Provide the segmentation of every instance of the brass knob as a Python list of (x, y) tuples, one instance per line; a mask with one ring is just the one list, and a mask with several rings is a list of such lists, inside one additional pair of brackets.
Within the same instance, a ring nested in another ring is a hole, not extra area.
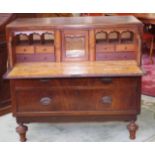
[(45, 106), (50, 104), (52, 101), (53, 100), (49, 97), (44, 97), (40, 99), (40, 103)]

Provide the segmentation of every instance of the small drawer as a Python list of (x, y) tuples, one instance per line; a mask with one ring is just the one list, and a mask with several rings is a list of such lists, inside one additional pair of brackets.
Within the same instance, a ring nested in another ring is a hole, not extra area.
[(19, 54), (33, 54), (34, 52), (34, 46), (27, 45), (29, 46), (23, 45), (19, 45), (21, 46), (16, 46), (15, 49), (16, 53)]
[(39, 45), (35, 47), (35, 52), (38, 53), (54, 53), (54, 46), (50, 45), (46, 46), (47, 45)]
[(136, 48), (135, 45), (131, 44), (125, 44), (127, 45), (121, 44), (123, 45), (116, 45), (116, 51), (120, 52), (121, 51), (135, 51)]
[(58, 84), (54, 82), (50, 79), (36, 79), (32, 80), (34, 79), (30, 79), (28, 80), (14, 80), (14, 82), (16, 89), (23, 89), (27, 88), (25, 89), (39, 88), (43, 87), (44, 88), (50, 88), (50, 87)]
[(78, 87), (84, 88), (88, 87), (90, 88), (95, 87), (110, 88), (119, 80), (116, 80), (112, 78), (64, 78), (60, 79), (34, 79), (24, 80), (14, 80), (15, 85), (16, 89), (21, 89), (41, 88), (58, 88), (75, 87), (75, 88)]
[(94, 88), (98, 87), (99, 88), (114, 89), (118, 87), (128, 87), (128, 88), (133, 86), (137, 84), (138, 78), (117, 78), (105, 77), (103, 78), (70, 78), (52, 79), (40, 79), (18, 80), (14, 80), (14, 82), (16, 89), (21, 89), (43, 88), (48, 88), (46, 89), (55, 88), (76, 88), (78, 87), (83, 88)]
[(115, 46), (113, 45), (105, 45), (100, 43), (96, 45), (96, 51), (99, 52), (114, 52), (115, 50)]

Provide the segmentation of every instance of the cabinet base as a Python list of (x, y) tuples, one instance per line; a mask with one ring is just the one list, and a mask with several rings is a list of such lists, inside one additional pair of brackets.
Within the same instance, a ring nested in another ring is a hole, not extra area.
[(23, 125), (23, 123), (40, 122), (95, 122), (112, 121), (130, 121), (129, 125), (127, 127), (128, 131), (129, 129), (130, 139), (132, 139), (132, 140), (136, 138), (136, 131), (138, 128), (138, 127), (135, 123), (137, 116), (135, 115), (114, 115), (109, 116), (71, 116), (58, 116), (48, 117), (50, 116), (42, 117), (17, 117), (16, 119), (19, 125), (16, 129), (20, 136), (20, 141), (23, 142), (27, 140), (26, 137), (26, 133), (28, 129), (27, 126)]

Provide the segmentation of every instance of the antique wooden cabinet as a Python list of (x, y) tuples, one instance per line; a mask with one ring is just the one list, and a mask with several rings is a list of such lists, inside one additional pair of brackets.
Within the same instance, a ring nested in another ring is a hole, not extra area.
[(119, 17), (74, 17), (31, 19), (18, 19), (7, 26), (7, 40), (9, 52), (9, 71), (5, 74), (5, 78), (10, 79), (13, 111), (13, 114), (16, 118), (19, 125), (16, 129), (20, 136), (20, 141), (26, 141), (26, 135), (27, 127), (24, 123), (36, 122), (89, 121), (106, 121), (111, 120), (130, 121), (128, 128), (131, 140), (135, 138), (135, 133), (138, 127), (135, 123), (137, 116), (140, 112), (141, 81), (141, 77), (143, 73), (140, 67), (141, 63), (141, 38), (143, 26), (134, 16), (125, 16)]

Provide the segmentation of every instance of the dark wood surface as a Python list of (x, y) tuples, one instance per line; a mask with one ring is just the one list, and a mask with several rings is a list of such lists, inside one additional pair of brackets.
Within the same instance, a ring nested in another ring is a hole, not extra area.
[(5, 113), (11, 112), (11, 105), (10, 101), (11, 101), (10, 97), (10, 93), (9, 82), (8, 80), (4, 80), (2, 76), (6, 72), (7, 68), (7, 46), (6, 41), (5, 28), (6, 24), (7, 24), (12, 21), (15, 17), (14, 14), (8, 13), (0, 13), (0, 115), (7, 114)]
[(26, 81), (28, 80), (18, 80), (12, 81), (14, 86), (13, 91), (15, 93), (16, 99), (15, 105), (17, 110), (15, 115), (33, 115), (33, 116), (37, 115), (42, 116), (46, 115), (50, 116), (55, 115), (59, 116), (60, 115), (80, 115), (82, 114), (97, 115), (101, 114), (106, 115), (115, 113), (119, 114), (123, 113), (130, 114), (135, 114), (139, 113), (139, 103), (137, 103), (138, 97), (137, 92), (140, 88), (140, 82), (139, 78), (81, 78), (73, 79), (67, 78), (69, 79), (53, 79), (45, 82), (34, 80)]
[[(40, 122), (58, 122), (63, 121), (67, 122), (74, 121), (107, 121), (111, 120), (128, 121), (132, 121), (128, 126), (131, 139), (135, 139), (135, 134), (138, 127), (135, 123), (137, 116), (140, 112), (141, 78), (143, 73), (141, 69), (141, 40), (143, 25), (135, 18), (131, 16), (127, 17), (78, 17), (58, 18), (20, 19), (17, 20), (7, 26), (7, 38), (9, 53), (9, 66), (8, 71), (5, 77), (11, 80), (11, 94), (12, 98), (13, 114), (16, 118), (19, 125), (16, 131), (19, 133), (21, 141), (26, 141), (26, 134), (27, 128), (23, 123)], [(49, 34), (48, 38), (43, 38), (46, 32)], [(47, 40), (49, 44), (46, 47)], [(52, 57), (47, 54), (53, 54)], [(19, 37), (21, 40), (17, 41)]]

